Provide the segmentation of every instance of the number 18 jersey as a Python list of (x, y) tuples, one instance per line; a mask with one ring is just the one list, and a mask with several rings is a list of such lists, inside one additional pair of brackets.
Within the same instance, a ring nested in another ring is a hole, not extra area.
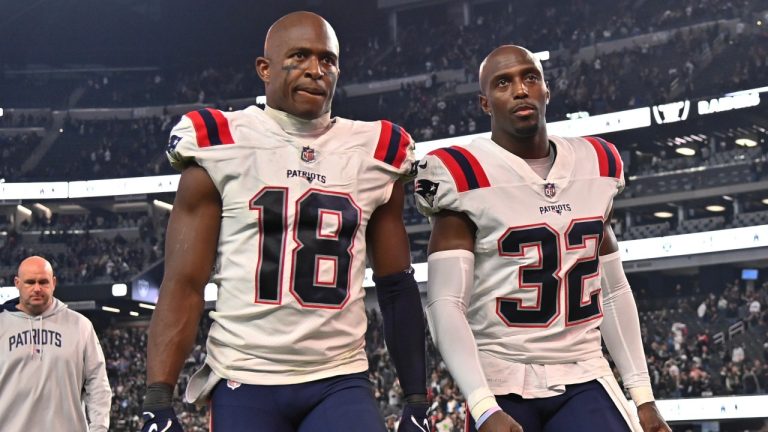
[(230, 113), (206, 109), (187, 114), (172, 131), (167, 153), (176, 168), (193, 161), (206, 170), (222, 197), (222, 216), (214, 281), (220, 289), (207, 344), (207, 363), (218, 376), (248, 384), (293, 384), (368, 370), (363, 341), (367, 323), (362, 285), (366, 259), (365, 231), (373, 210), (388, 201), (395, 181), (410, 173), (413, 163), (413, 143), (406, 131), (388, 122), (360, 122), (337, 118), (330, 129), (311, 143), (297, 141), (257, 106)]
[(602, 357), (599, 327), (602, 316), (598, 253), (604, 227), (614, 197), (623, 186), (622, 162), (615, 146), (599, 138), (565, 138), (550, 136), (552, 151), (556, 151), (555, 161), (546, 179), (542, 179), (525, 161), (486, 138), (478, 138), (466, 145), (435, 150), (420, 161), (416, 185), (417, 206), (427, 217), (445, 209), (466, 214), (476, 227), (474, 286), (467, 312), (467, 319), (475, 337), (486, 376), (491, 380), (500, 362), (547, 365), (576, 362)]

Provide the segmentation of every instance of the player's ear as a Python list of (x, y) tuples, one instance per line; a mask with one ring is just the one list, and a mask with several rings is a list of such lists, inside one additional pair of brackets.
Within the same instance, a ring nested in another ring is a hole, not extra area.
[(488, 100), (486, 96), (482, 94), (479, 94), (478, 97), (481, 109), (488, 115), (492, 115), (490, 108), (488, 104)]
[(260, 78), (263, 82), (268, 83), (270, 79), (270, 63), (268, 59), (264, 57), (257, 57), (255, 63), (255, 67), (256, 71)]

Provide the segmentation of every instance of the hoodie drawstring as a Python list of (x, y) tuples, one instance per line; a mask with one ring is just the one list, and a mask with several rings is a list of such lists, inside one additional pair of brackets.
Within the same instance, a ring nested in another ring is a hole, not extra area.
[[(43, 343), (42, 344), (43, 330), (43, 319), (42, 314), (34, 317), (29, 317), (30, 331), (30, 336), (32, 340), (31, 346), (31, 350), (30, 354), (34, 359), (37, 354), (39, 359), (42, 359)], [(34, 325), (33, 323), (36, 319), (39, 323), (37, 336), (34, 332)]]

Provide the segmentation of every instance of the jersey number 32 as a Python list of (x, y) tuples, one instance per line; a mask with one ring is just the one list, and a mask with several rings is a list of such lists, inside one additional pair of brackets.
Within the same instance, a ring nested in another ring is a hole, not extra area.
[[(517, 288), (521, 290), (538, 289), (535, 305), (523, 305), (522, 299), (511, 296), (497, 298), (496, 312), (499, 317), (510, 327), (549, 327), (561, 313), (560, 289), (565, 289), (565, 326), (572, 326), (594, 319), (601, 315), (598, 290), (589, 293), (588, 299), (583, 300), (586, 279), (598, 277), (598, 250), (603, 237), (604, 222), (600, 218), (574, 219), (564, 234), (564, 247), (561, 243), (561, 235), (548, 225), (541, 224), (509, 228), (498, 241), (499, 255), (514, 258), (522, 258), (526, 256), (527, 250), (532, 249), (537, 262), (521, 266), (517, 273), (518, 281)], [(563, 257), (567, 253), (581, 256), (567, 269), (562, 269)]]

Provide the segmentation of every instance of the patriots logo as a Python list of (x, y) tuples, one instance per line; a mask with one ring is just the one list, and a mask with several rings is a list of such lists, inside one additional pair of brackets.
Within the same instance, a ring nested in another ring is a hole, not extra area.
[(439, 183), (432, 182), (428, 180), (424, 179), (418, 179), (415, 184), (415, 193), (422, 197), (428, 204), (431, 208), (433, 206), (435, 197), (439, 186)]
[(547, 198), (551, 198), (555, 196), (556, 192), (555, 184), (553, 183), (546, 183), (544, 186), (544, 193)]
[(168, 144), (165, 151), (169, 153), (174, 151), (181, 140), (182, 138), (179, 136), (175, 135), (171, 135), (169, 139), (169, 140)]
[(308, 146), (304, 146), (302, 149), (301, 154), (301, 160), (306, 163), (313, 163), (316, 161), (317, 155), (316, 151), (312, 148)]

